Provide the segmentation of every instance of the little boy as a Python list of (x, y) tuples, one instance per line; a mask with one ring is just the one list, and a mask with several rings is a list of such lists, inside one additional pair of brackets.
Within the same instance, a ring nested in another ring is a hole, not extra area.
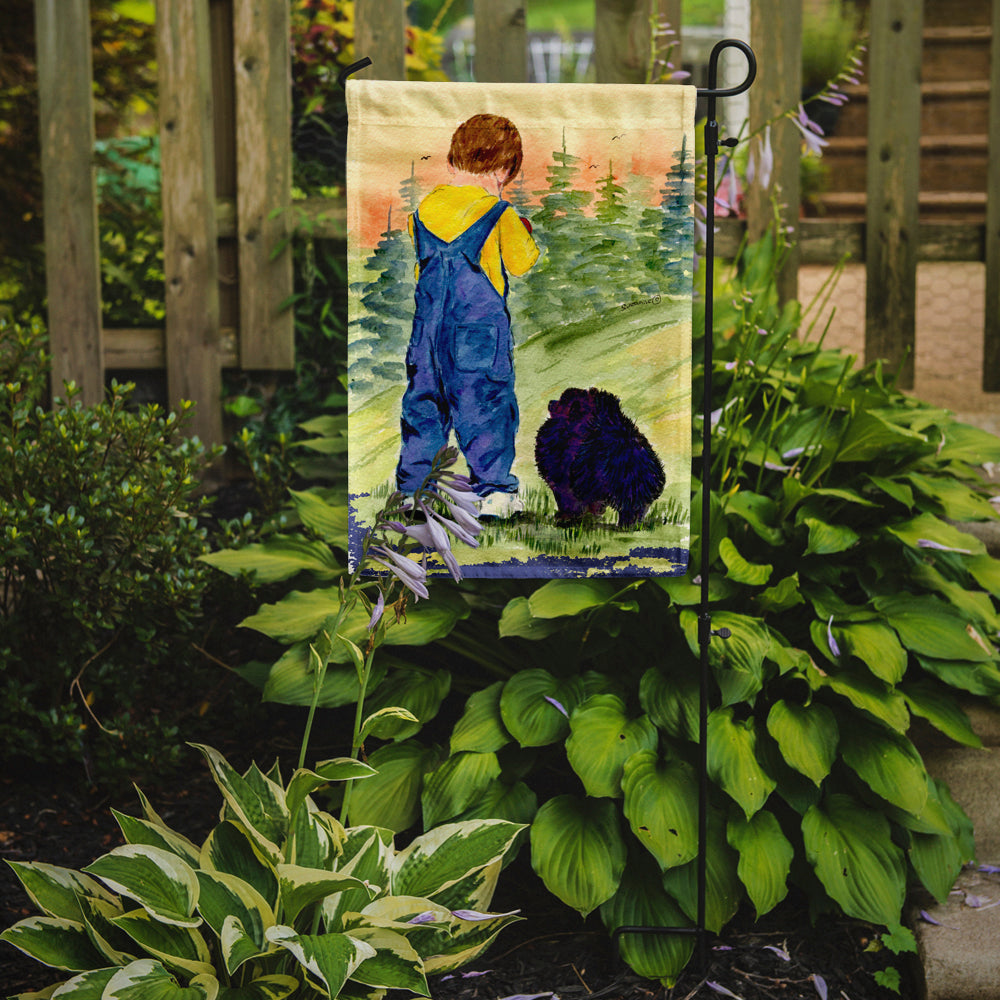
[(453, 180), (428, 194), (408, 221), (417, 256), (414, 322), (406, 357), (408, 384), (401, 405), (401, 450), (396, 477), (399, 490), (411, 494), (422, 484), (439, 449), (447, 444), (452, 429), (469, 467), (472, 487), (482, 499), (481, 514), (506, 517), (524, 508), (517, 497), (518, 479), (511, 472), (519, 413), (514, 391), (511, 322), (507, 307), (508, 275), (523, 276), (540, 257), (529, 226), (501, 196), (504, 187), (520, 172), (523, 155), (519, 131), (506, 117), (479, 113), (461, 124), (453, 134), (447, 162)]

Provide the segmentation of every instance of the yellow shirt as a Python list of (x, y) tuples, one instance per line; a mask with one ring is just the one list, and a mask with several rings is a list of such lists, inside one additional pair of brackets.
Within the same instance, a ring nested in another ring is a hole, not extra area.
[[(424, 198), (419, 207), (419, 215), (424, 226), (440, 239), (451, 242), (491, 209), (499, 199), (478, 186), (440, 185)], [(523, 275), (532, 267), (539, 257), (539, 250), (528, 230), (512, 206), (503, 213), (484, 244), (479, 263), (499, 294), (504, 295), (504, 279), (501, 263), (508, 273), (516, 276)], [(408, 219), (408, 233), (413, 237), (413, 216)], [(419, 261), (414, 274), (419, 278)]]

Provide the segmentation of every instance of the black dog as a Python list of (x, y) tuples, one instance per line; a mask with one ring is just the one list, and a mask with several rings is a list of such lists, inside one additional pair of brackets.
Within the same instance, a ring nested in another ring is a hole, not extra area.
[(610, 392), (596, 388), (566, 388), (558, 399), (549, 403), (549, 417), (538, 430), (535, 445), (535, 460), (539, 472), (552, 491), (558, 507), (556, 523), (563, 526), (577, 523), (587, 514), (600, 515), (608, 505), (617, 511), (619, 528), (631, 528), (640, 522), (650, 505), (661, 493), (665, 485), (665, 475), (661, 462), (646, 438), (623, 412), (618, 398)]

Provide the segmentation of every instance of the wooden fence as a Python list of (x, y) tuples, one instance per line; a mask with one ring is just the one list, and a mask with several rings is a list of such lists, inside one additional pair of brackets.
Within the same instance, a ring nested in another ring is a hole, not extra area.
[[(35, 0), (53, 385), (75, 379), (86, 402), (101, 398), (106, 370), (166, 369), (169, 400), (192, 399), (198, 403), (195, 431), (206, 441), (222, 440), (221, 369), (282, 370), (293, 365), (293, 316), (282, 306), (292, 291), (291, 254), (286, 244), (292, 228), (291, 200), (289, 0), (156, 0), (166, 288), (166, 329), (108, 330), (101, 323), (88, 16), (90, 0)], [(735, 247), (746, 226), (756, 236), (771, 217), (771, 197), (778, 192), (798, 241), (781, 279), (783, 295), (794, 296), (799, 263), (833, 263), (848, 251), (867, 268), (866, 357), (885, 357), (895, 366), (909, 353), (903, 383), (912, 385), (917, 261), (984, 261), (987, 275), (983, 363), (983, 389), (1000, 392), (1000, 0), (992, 0), (987, 221), (921, 223), (918, 214), (920, 135), (920, 53), (924, 0), (871, 0), (868, 95), (867, 204), (865, 221), (799, 220), (799, 136), (791, 122), (779, 122), (773, 133), (776, 166), (769, 190), (749, 196), (746, 222), (725, 219), (716, 246), (722, 256)], [(800, 100), (801, 5), (783, 0), (752, 0), (751, 36), (760, 71), (750, 95), (750, 129)], [(635, 18), (654, 3), (657, 15), (679, 26), (682, 0), (595, 0), (595, 63), (598, 82), (641, 82), (645, 71), (635, 43)], [(523, 82), (526, 72), (525, 0), (475, 0), (476, 72), (479, 81)], [(356, 0), (356, 52), (374, 60), (364, 75), (389, 79), (404, 78), (405, 0)], [(345, 214), (342, 200), (299, 206), (315, 236), (344, 239)]]

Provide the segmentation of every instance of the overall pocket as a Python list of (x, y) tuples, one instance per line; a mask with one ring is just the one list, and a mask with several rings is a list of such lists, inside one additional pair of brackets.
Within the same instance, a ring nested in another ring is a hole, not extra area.
[(455, 325), (452, 349), (453, 368), (456, 372), (481, 374), (497, 381), (503, 381), (510, 377), (513, 371), (509, 330), (492, 323)]

